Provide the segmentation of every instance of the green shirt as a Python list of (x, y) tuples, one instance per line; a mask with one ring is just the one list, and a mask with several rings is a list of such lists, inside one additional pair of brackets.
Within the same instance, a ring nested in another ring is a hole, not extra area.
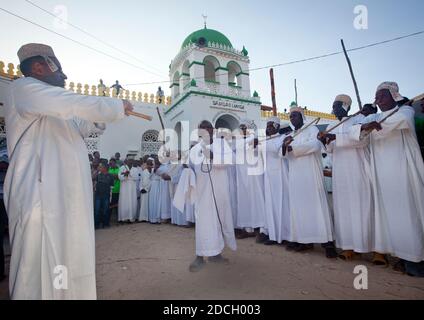
[[(114, 185), (112, 189), (112, 193), (119, 193), (120, 191), (120, 180), (117, 178), (115, 178), (114, 183)], [(108, 172), (110, 173), (108, 174), (118, 175), (119, 171), (119, 168), (110, 168)]]

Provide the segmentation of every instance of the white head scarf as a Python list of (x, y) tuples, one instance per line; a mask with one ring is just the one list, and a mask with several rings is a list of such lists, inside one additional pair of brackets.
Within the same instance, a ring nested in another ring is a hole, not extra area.
[(384, 82), (378, 86), (377, 91), (377, 92), (381, 90), (388, 89), (394, 101), (399, 102), (403, 100), (404, 98), (399, 92), (399, 87), (397, 83), (395, 82)]
[(345, 111), (348, 111), (350, 108), (352, 104), (352, 100), (350, 96), (345, 94), (341, 94), (337, 96), (336, 95), (335, 101), (338, 101), (343, 103), (343, 106), (342, 106)]
[(290, 114), (294, 112), (299, 112), (302, 116), (303, 119), (305, 119), (304, 110), (304, 108), (294, 105), (290, 107)]

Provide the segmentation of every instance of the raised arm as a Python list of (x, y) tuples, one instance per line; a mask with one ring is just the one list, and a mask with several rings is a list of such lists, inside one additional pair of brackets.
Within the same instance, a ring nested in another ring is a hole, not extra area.
[(110, 122), (124, 118), (124, 103), (122, 100), (105, 97), (87, 96), (74, 93), (65, 89), (49, 85), (37, 80), (29, 79), (21, 79), (23, 80), (15, 84), (13, 91), (13, 97), (17, 111), (22, 116), (31, 115), (50, 116), (66, 120), (69, 120), (75, 117), (92, 122)]

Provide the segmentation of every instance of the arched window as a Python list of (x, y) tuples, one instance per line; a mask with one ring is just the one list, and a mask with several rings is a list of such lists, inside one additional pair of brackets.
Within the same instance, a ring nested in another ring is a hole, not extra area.
[(205, 81), (208, 82), (217, 82), (216, 72), (215, 70), (220, 67), (219, 61), (214, 57), (212, 56), (207, 56), (206, 58), (205, 56), (203, 63), (205, 64), (204, 67), (204, 71)]
[(159, 132), (156, 130), (149, 130), (144, 133), (142, 137), (141, 150), (141, 154), (142, 156), (146, 155), (157, 154), (159, 150), (162, 145), (162, 142), (158, 141)]
[(179, 83), (181, 83), (181, 87), (180, 91), (182, 91), (186, 89), (190, 82), (190, 75), (189, 66), (190, 62), (187, 60), (186, 60), (183, 65), (182, 68), (181, 80), (183, 80)]
[(228, 84), (231, 86), (237, 86), (241, 87), (241, 82), (240, 75), (239, 75), (242, 71), (242, 70), (239, 64), (233, 61), (230, 61), (227, 66), (228, 70)]

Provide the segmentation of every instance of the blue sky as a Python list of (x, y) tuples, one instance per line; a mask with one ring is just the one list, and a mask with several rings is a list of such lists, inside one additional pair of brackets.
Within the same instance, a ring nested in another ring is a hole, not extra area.
[[(154, 75), (104, 56), (18, 19), (0, 11), (0, 34), (2, 41), (0, 52), (0, 61), (18, 63), (16, 52), (22, 44), (29, 42), (39, 42), (51, 45), (59, 58), (70, 81), (97, 84), (100, 77), (109, 85), (117, 79), (123, 84), (168, 80), (168, 67), (187, 35), (203, 26), (202, 14), (208, 15), (208, 27), (224, 33), (236, 48), (241, 49), (244, 44), (249, 52), (252, 68), (281, 63), (341, 50), (340, 39), (344, 39), (347, 47), (354, 47), (424, 30), (424, 0), (365, 0), (361, 1), (345, 0), (293, 0), (273, 1), (244, 0), (222, 1), (166, 0), (146, 1), (124, 0), (120, 1), (30, 0), (49, 11), (54, 11), (55, 6), (62, 5), (66, 7), (69, 21), (137, 58), (136, 60), (117, 52), (69, 26), (65, 29), (57, 28), (52, 17), (22, 0), (8, 1), (0, 0), (1, 7), (88, 45), (161, 75)], [(372, 102), (376, 87), (384, 80), (398, 81), (402, 95), (412, 97), (424, 92), (424, 84), (422, 63), (424, 55), (424, 34), (393, 43), (350, 53), (363, 103)], [(343, 54), (315, 61), (275, 68), (277, 104), (281, 112), (294, 98), (293, 80), (298, 79), (299, 104), (318, 111), (329, 111), (335, 96), (341, 93), (350, 94), (356, 103), (354, 90)], [(258, 91), (264, 104), (271, 105), (269, 70), (251, 72), (251, 88)], [(354, 8), (358, 5), (365, 5), (368, 10), (368, 30), (358, 30), (354, 28)], [(156, 93), (156, 85), (125, 86), (126, 89)]]

